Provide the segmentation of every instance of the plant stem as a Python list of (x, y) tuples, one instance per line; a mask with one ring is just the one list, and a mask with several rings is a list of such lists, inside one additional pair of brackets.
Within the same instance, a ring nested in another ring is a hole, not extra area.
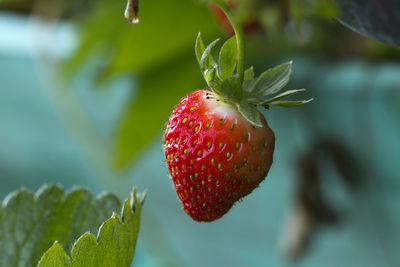
[(237, 72), (240, 84), (244, 83), (243, 82), (244, 74), (245, 54), (245, 50), (244, 35), (243, 30), (240, 24), (236, 19), (233, 14), (231, 9), (228, 4), (224, 3), (216, 3), (217, 6), (224, 12), (231, 24), (234, 30), (237, 43)]

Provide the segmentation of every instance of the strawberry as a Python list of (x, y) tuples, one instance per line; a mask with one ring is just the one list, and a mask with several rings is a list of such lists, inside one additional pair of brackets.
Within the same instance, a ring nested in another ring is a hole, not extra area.
[(228, 212), (235, 202), (252, 192), (265, 179), (272, 163), (275, 144), (275, 137), (263, 115), (257, 110), (256, 106), (268, 107), (272, 105), (287, 106), (296, 106), (304, 104), (312, 100), (300, 101), (287, 101), (281, 100), (305, 89), (290, 90), (267, 99), (269, 95), (278, 93), (287, 83), (291, 74), (291, 62), (283, 64), (262, 73), (259, 77), (255, 79), (252, 67), (244, 71), (243, 66), (244, 57), (243, 52), (242, 33), (234, 23), (235, 36), (225, 42), (220, 51), (218, 64), (210, 54), (218, 39), (205, 47), (200, 34), (197, 38), (195, 51), (201, 70), (209, 88), (195, 91), (183, 98), (173, 111), (167, 124), (164, 136), (164, 147), (166, 162), (179, 198), (187, 214), (195, 220), (208, 222), (216, 220)]
[(174, 110), (167, 125), (167, 130), (165, 134), (165, 152), (169, 169), (177, 192), (186, 212), (194, 219), (200, 221), (212, 221), (220, 217), (227, 212), (236, 201), (248, 194), (264, 179), (271, 165), (273, 155), (275, 138), (265, 119), (262, 119), (262, 127), (255, 127), (248, 121), (230, 104), (220, 99), (218, 95), (207, 90), (198, 90), (185, 97)]

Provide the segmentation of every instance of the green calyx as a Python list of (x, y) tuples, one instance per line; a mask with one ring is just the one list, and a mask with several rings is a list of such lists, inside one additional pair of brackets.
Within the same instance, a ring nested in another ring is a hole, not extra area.
[(290, 90), (279, 93), (288, 83), (292, 72), (292, 63), (291, 61), (265, 71), (259, 76), (255, 78), (253, 67), (244, 70), (244, 63), (245, 59), (244, 52), (244, 41), (242, 28), (233, 15), (228, 5), (223, 0), (213, 0), (227, 16), (235, 31), (235, 35), (226, 41), (222, 46), (219, 52), (218, 62), (212, 57), (211, 52), (220, 39), (216, 39), (206, 47), (199, 32), (196, 40), (195, 51), (203, 76), (211, 90), (218, 94), (223, 101), (230, 103), (253, 125), (262, 128), (261, 115), (256, 107), (261, 106), (268, 108), (272, 105), (276, 105), (284, 107), (291, 107), (303, 105), (313, 100), (313, 98), (307, 100), (295, 101), (287, 101), (286, 98), (297, 93), (305, 91), (305, 89), (300, 89)]
[(292, 72), (292, 62), (284, 63), (276, 67), (266, 70), (259, 76), (255, 78), (253, 67), (246, 69), (243, 76), (243, 82), (240, 84), (239, 75), (235, 71), (237, 68), (237, 48), (234, 36), (227, 40), (220, 49), (218, 63), (211, 54), (212, 49), (220, 39), (211, 42), (206, 48), (199, 32), (196, 42), (196, 54), (203, 76), (207, 83), (209, 88), (221, 97), (223, 101), (229, 102), (236, 106), (238, 110), (249, 122), (255, 126), (262, 127), (261, 119), (261, 115), (256, 108), (256, 106), (268, 107), (274, 105), (285, 107), (293, 107), (303, 105), (313, 100), (313, 98), (307, 100), (295, 101), (287, 101), (286, 98), (300, 92), (304, 92), (306, 89), (297, 89), (280, 92), (288, 83)]

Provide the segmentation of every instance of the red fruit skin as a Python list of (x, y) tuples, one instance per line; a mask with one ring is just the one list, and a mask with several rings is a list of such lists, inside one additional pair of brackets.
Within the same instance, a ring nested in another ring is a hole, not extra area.
[(217, 95), (207, 90), (198, 90), (183, 98), (173, 111), (167, 124), (164, 139), (164, 147), (167, 165), (173, 181), (176, 191), (186, 213), (195, 220), (208, 222), (216, 220), (228, 212), (234, 203), (251, 192), (264, 180), (272, 164), (275, 138), (264, 117), (262, 116), (263, 127), (254, 127), (232, 106), (219, 100)]

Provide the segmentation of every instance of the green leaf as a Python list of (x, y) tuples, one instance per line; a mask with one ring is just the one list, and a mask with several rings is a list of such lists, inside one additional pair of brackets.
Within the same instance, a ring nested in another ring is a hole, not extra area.
[(215, 66), (209, 68), (204, 71), (203, 76), (209, 88), (213, 89), (215, 91), (219, 91), (219, 84), (221, 83), (216, 73), (216, 68)]
[(316, 16), (320, 18), (329, 19), (331, 19), (335, 17), (339, 17), (340, 15), (339, 9), (336, 2), (331, 0), (314, 0), (313, 4), (313, 9), (312, 13)]
[(244, 80), (251, 80), (253, 79), (255, 74), (254, 73), (254, 69), (252, 65), (250, 68), (249, 66), (249, 68), (245, 70), (244, 75)]
[(242, 104), (236, 104), (237, 107), (242, 116), (246, 118), (251, 124), (257, 127), (262, 127), (261, 115), (257, 108), (251, 105), (244, 103), (240, 103)]
[(115, 133), (113, 148), (112, 162), (115, 167), (120, 170), (126, 169), (137, 158), (140, 153), (144, 152), (147, 146), (157, 138), (160, 138), (165, 124), (174, 107), (184, 95), (197, 88), (201, 83), (201, 76), (199, 75), (198, 66), (195, 60), (187, 54), (182, 56), (182, 59), (171, 62), (173, 68), (169, 65), (159, 68), (154, 68), (153, 71), (138, 77), (138, 82), (141, 89), (132, 98), (127, 105), (117, 126)]
[(103, 223), (98, 231), (97, 238), (91, 233), (85, 233), (76, 241), (72, 249), (70, 258), (57, 241), (45, 254), (44, 254), (37, 267), (56, 267), (60, 266), (83, 267), (126, 267), (130, 266), (133, 259), (139, 229), (141, 209), (141, 202), (138, 198), (134, 188), (131, 198), (125, 201), (121, 214), (121, 219), (115, 212), (108, 220)]
[(298, 0), (291, 0), (289, 3), (289, 10), (290, 16), (298, 30), (300, 26), (301, 21), (305, 18), (306, 10), (305, 11), (306, 8), (304, 4), (304, 1)]
[(243, 94), (240, 82), (239, 81), (238, 77), (232, 76), (223, 81), (221, 85), (221, 88), (219, 92), (223, 97), (237, 103), (241, 102), (243, 99)]
[(193, 29), (197, 29), (210, 38), (216, 37), (219, 32), (218, 26), (215, 22), (208, 6), (192, 1), (171, 0), (167, 1), (140, 1), (140, 9), (145, 11), (140, 13), (140, 24), (132, 26), (127, 24), (122, 17), (121, 3), (117, 1), (94, 1), (92, 12), (85, 13), (77, 27), (79, 34), (79, 44), (73, 55), (64, 66), (64, 77), (70, 77), (80, 71), (82, 66), (93, 66), (93, 62), (98, 70), (95, 74), (101, 82), (124, 75), (129, 75), (135, 79), (135, 86), (131, 98), (127, 100), (123, 111), (117, 120), (113, 135), (112, 146), (110, 150), (112, 164), (120, 170), (126, 170), (153, 141), (161, 136), (163, 126), (173, 108), (186, 93), (205, 85), (202, 81), (193, 51)]
[(294, 107), (303, 105), (308, 103), (314, 100), (313, 99), (312, 97), (311, 99), (299, 101), (276, 101), (268, 104), (271, 105), (276, 105), (284, 107)]
[(272, 98), (265, 101), (262, 101), (258, 103), (255, 104), (259, 105), (267, 105), (272, 102), (276, 102), (277, 101), (295, 94), (300, 92), (304, 92), (306, 90), (304, 89), (296, 89), (292, 90), (289, 90), (282, 93)]
[[(256, 81), (256, 79), (254, 79), (254, 70), (252, 65), (251, 67), (245, 70), (244, 76), (244, 80), (242, 86), (244, 91), (246, 92), (250, 92), (253, 88)], [(255, 97), (255, 101), (259, 100), (257, 99), (259, 98)]]
[(268, 70), (262, 73), (259, 77), (250, 92), (255, 96), (259, 98), (265, 97), (265, 96), (276, 93), (284, 87), (288, 82), (290, 78), (292, 66), (292, 61), (282, 64), (278, 66)]
[(199, 31), (197, 38), (196, 37), (195, 51), (196, 57), (199, 64), (201, 63), (201, 57), (203, 54), (205, 50), (205, 46), (203, 41), (201, 37), (201, 33)]
[(211, 83), (215, 80), (216, 76), (216, 69), (215, 67), (211, 67), (205, 70), (203, 75), (208, 85), (209, 84)]
[(183, 53), (193, 60), (193, 29), (197, 29), (208, 36), (214, 37), (218, 33), (218, 29), (209, 10), (208, 6), (197, 3), (193, 1), (170, 0), (168, 1), (140, 1), (140, 9), (147, 12), (140, 12), (140, 23), (136, 25), (129, 25), (125, 20), (121, 18), (123, 10), (119, 1), (93, 1), (93, 11), (82, 16), (79, 25), (79, 42), (78, 47), (71, 59), (66, 63), (64, 71), (66, 75), (80, 71), (79, 67), (94, 55), (102, 56), (103, 67), (97, 74), (105, 81), (118, 75), (136, 72), (147, 72), (162, 65), (166, 65), (180, 57)]
[(64, 267), (68, 266), (70, 262), (70, 258), (68, 256), (65, 252), (62, 246), (56, 241), (53, 246), (49, 248), (49, 250), (45, 253), (41, 259), (39, 265), (38, 263), (38, 267), (42, 266), (55, 267)]
[(121, 204), (119, 200), (115, 195), (109, 194), (104, 194), (95, 199), (86, 189), (75, 189), (64, 195), (63, 190), (57, 186), (43, 186), (35, 195), (25, 189), (21, 189), (8, 195), (0, 207), (0, 249), (1, 253), (0, 262), (0, 266), (36, 266), (40, 258), (47, 249), (57, 240), (61, 246), (67, 249), (71, 247), (73, 243), (79, 236), (88, 231), (95, 232), (102, 222), (110, 216), (113, 211), (120, 210)]
[(224, 43), (220, 51), (219, 58), (219, 67), (220, 75), (221, 79), (226, 79), (230, 77), (234, 72), (236, 66), (237, 60), (237, 47), (236, 40), (235, 36), (233, 36)]
[[(201, 34), (200, 31), (196, 39), (195, 50), (196, 57), (198, 61), (198, 62), (201, 66), (201, 59), (204, 52), (206, 48), (203, 41), (201, 37)], [(214, 60), (212, 56), (211, 55), (205, 59), (204, 66), (212, 66), (216, 65)], [(205, 68), (206, 70), (208, 69), (206, 68)]]
[(202, 55), (200, 63), (200, 67), (202, 70), (207, 69), (213, 66), (212, 64), (214, 60), (212, 58), (211, 54), (210, 54), (212, 49), (216, 44), (219, 40), (219, 38), (215, 40), (208, 45)]

